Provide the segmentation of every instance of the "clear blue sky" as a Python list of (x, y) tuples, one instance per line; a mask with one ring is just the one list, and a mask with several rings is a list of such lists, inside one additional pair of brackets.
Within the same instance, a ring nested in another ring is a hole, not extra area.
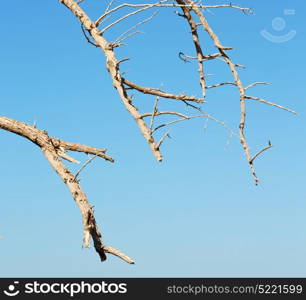
[[(252, 94), (289, 107), (299, 112), (298, 116), (258, 103), (248, 104), (248, 122), (246, 131), (253, 154), (271, 140), (274, 147), (259, 158), (256, 165), (261, 181), (259, 187), (254, 185), (238, 139), (232, 138), (226, 148), (229, 134), (222, 126), (209, 122), (205, 132), (205, 120), (195, 120), (173, 126), (170, 139), (163, 145), (164, 163), (156, 162), (134, 122), (122, 106), (105, 70), (103, 54), (85, 41), (76, 18), (56, 0), (40, 1), (18, 1), (3, 1), (1, 8), (1, 43), (0, 68), (2, 115), (30, 123), (37, 119), (39, 128), (48, 130), (50, 135), (70, 141), (108, 148), (116, 163), (112, 164), (96, 159), (81, 175), (81, 183), (96, 211), (96, 216), (106, 243), (120, 249), (135, 259), (136, 264), (131, 266), (110, 255), (106, 263), (100, 263), (94, 249), (81, 249), (82, 227), (80, 214), (67, 189), (48, 164), (39, 149), (24, 139), (1, 130), (1, 144), (0, 277), (47, 277), (199, 277), (306, 276), (306, 155), (305, 59), (302, 52), (305, 47), (305, 2), (300, 0), (264, 1), (240, 0), (236, 4), (253, 7), (255, 16), (246, 16), (230, 9), (216, 10), (206, 15), (225, 46), (235, 47), (232, 56), (235, 62), (246, 65), (247, 69), (241, 71), (241, 76), (246, 85), (255, 81), (270, 81), (271, 86), (254, 88)], [(117, 52), (119, 58), (130, 57), (132, 61), (125, 63), (126, 76), (144, 85), (159, 87), (174, 92), (200, 95), (195, 64), (185, 64), (176, 57), (180, 50), (193, 56), (193, 46), (184, 20), (173, 13), (173, 9), (161, 9), (156, 18), (141, 28), (144, 34), (133, 37)], [(208, 95), (207, 111), (236, 129), (239, 121), (239, 100), (235, 89), (224, 87)], [(207, 66), (211, 83), (230, 78), (225, 65), (210, 62)], [(103, 0), (85, 0), (83, 8), (88, 8), (92, 16), (98, 16), (104, 7)], [(297, 33), (288, 41), (281, 43), (272, 42), (260, 33), (264, 29), (279, 41), (293, 30)], [(136, 104), (148, 110), (152, 105), (151, 97), (141, 97)], [(125, 28), (119, 27), (107, 37), (113, 38)], [(73, 155), (85, 162), (86, 155)], [(294, 14), (288, 14), (288, 9), (294, 10)], [(227, 3), (221, 0), (210, 3)]]

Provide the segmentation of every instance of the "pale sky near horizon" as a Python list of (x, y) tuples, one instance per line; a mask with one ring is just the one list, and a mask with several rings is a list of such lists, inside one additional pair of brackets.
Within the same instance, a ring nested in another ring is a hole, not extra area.
[[(271, 1), (237, 0), (235, 4), (252, 8), (255, 14), (246, 16), (238, 10), (218, 9), (206, 13), (210, 23), (224, 45), (233, 47), (232, 56), (235, 62), (248, 67), (239, 73), (246, 84), (264, 80), (272, 85), (255, 87), (250, 93), (300, 112), (297, 116), (267, 105), (254, 102), (248, 103), (246, 134), (254, 154), (270, 141), (275, 146), (255, 161), (260, 183), (258, 187), (254, 184), (239, 141), (220, 125), (200, 119), (180, 123), (171, 127), (170, 137), (162, 147), (164, 161), (157, 164), (136, 125), (124, 108), (111, 84), (101, 51), (88, 44), (82, 34), (78, 20), (57, 0), (37, 1), (16, 1), (2, 2), (0, 31), (2, 39), (0, 55), (1, 103), (1, 115), (30, 123), (37, 121), (37, 126), (48, 131), (49, 135), (70, 141), (108, 149), (108, 154), (116, 158), (114, 164), (95, 159), (81, 174), (81, 184), (95, 208), (96, 218), (102, 232), (105, 243), (121, 250), (137, 262), (131, 266), (110, 255), (103, 264), (93, 249), (82, 249), (82, 224), (79, 211), (65, 186), (50, 167), (38, 148), (22, 138), (8, 132), (0, 131), (1, 150), (0, 277), (306, 277), (306, 130), (305, 77), (306, 63), (302, 52), (306, 45), (305, 32), (305, 0)], [(196, 63), (184, 63), (177, 57), (180, 51), (194, 56), (193, 46), (185, 20), (177, 16), (172, 9), (161, 9), (155, 18), (139, 29), (144, 32), (126, 41), (128, 45), (117, 50), (118, 58), (130, 57), (124, 68), (127, 76), (140, 84), (180, 93), (200, 95)], [(239, 121), (239, 96), (233, 87), (222, 87), (208, 95), (205, 110), (237, 131)], [(210, 84), (231, 79), (227, 67), (221, 62), (207, 62)], [(101, 0), (85, 0), (83, 7), (96, 17), (106, 7)], [(152, 108), (152, 97), (138, 97), (135, 104), (147, 110)], [(123, 24), (107, 37), (113, 39), (125, 30)], [(204, 45), (208, 47), (207, 54), (215, 50), (203, 34)], [(72, 153), (75, 158), (86, 161), (86, 155)], [(214, 0), (206, 3), (228, 3)], [(163, 106), (168, 109), (171, 103), (167, 102)], [(68, 163), (74, 171), (79, 168)]]

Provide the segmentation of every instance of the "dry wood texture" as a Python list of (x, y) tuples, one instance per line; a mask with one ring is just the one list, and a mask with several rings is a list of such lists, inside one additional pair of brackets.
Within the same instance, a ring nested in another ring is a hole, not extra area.
[(109, 246), (105, 246), (102, 240), (102, 236), (99, 229), (94, 216), (94, 211), (80, 185), (76, 178), (63, 163), (60, 158), (63, 158), (72, 162), (75, 161), (64, 153), (68, 150), (93, 154), (102, 158), (107, 161), (114, 162), (113, 158), (105, 154), (106, 150), (64, 141), (57, 138), (49, 137), (47, 131), (40, 130), (28, 124), (5, 117), (0, 117), (0, 128), (11, 132), (21, 136), (29, 140), (40, 148), (48, 161), (52, 167), (66, 185), (79, 208), (82, 216), (83, 226), (83, 245), (88, 248), (90, 245), (90, 237), (92, 238), (96, 252), (99, 254), (101, 261), (106, 260), (106, 252), (117, 256), (129, 263), (135, 263), (129, 257), (117, 250)]
[[(108, 72), (119, 98), (136, 123), (157, 161), (162, 161), (163, 157), (160, 149), (165, 140), (170, 137), (169, 131), (164, 128), (179, 122), (200, 118), (212, 120), (225, 127), (229, 132), (231, 136), (238, 136), (248, 163), (256, 185), (259, 181), (255, 171), (254, 162), (260, 155), (272, 147), (270, 143), (252, 155), (245, 134), (247, 110), (247, 102), (251, 100), (266, 104), (296, 114), (293, 110), (271, 102), (264, 99), (246, 94), (253, 86), (267, 83), (258, 81), (245, 86), (239, 75), (238, 68), (245, 67), (232, 61), (228, 52), (234, 48), (223, 45), (219, 37), (214, 31), (205, 16), (206, 9), (230, 8), (248, 14), (253, 12), (249, 9), (230, 4), (210, 5), (205, 5), (198, 1), (186, 0), (163, 0), (153, 3), (124, 3), (114, 6), (116, 1), (112, 0), (106, 5), (106, 9), (96, 20), (92, 20), (88, 14), (80, 7), (85, 3), (90, 5), (89, 0), (57, 0), (62, 4), (79, 20), (84, 34), (88, 42), (101, 50), (106, 60), (105, 68)], [(200, 97), (180, 93), (176, 94), (156, 88), (147, 87), (123, 77), (121, 64), (130, 58), (118, 59), (115, 52), (128, 38), (139, 33), (138, 28), (145, 23), (150, 21), (156, 16), (156, 12), (124, 30), (121, 34), (116, 31), (117, 25), (128, 20), (139, 14), (156, 8), (163, 9), (176, 9), (175, 13), (179, 18), (183, 18), (190, 33), (190, 40), (193, 44), (195, 52), (192, 56), (179, 51), (178, 58), (185, 62), (196, 61), (200, 88)], [(102, 236), (95, 219), (93, 209), (79, 183), (78, 176), (83, 169), (97, 156), (109, 162), (114, 162), (113, 158), (106, 154), (106, 150), (80, 144), (68, 142), (49, 136), (47, 132), (25, 123), (5, 117), (0, 117), (0, 128), (26, 138), (39, 147), (52, 167), (66, 185), (79, 208), (82, 216), (83, 226), (83, 245), (88, 248), (92, 237), (94, 247), (103, 262), (106, 258), (106, 253), (115, 255), (133, 265), (133, 260), (118, 250), (104, 244), (102, 240)], [(210, 90), (221, 86), (237, 88), (240, 105), (240, 117), (237, 135), (224, 123), (206, 112), (207, 104), (207, 95)], [(221, 60), (232, 75), (231, 81), (224, 81), (207, 85), (206, 63), (213, 60)], [(92, 155), (75, 175), (64, 165), (62, 159), (75, 163), (77, 162), (74, 158), (68, 155), (66, 151), (79, 152)], [(139, 96), (152, 100), (152, 112), (143, 112), (135, 106), (132, 91)], [(160, 101), (168, 101), (172, 104), (186, 106), (197, 114), (187, 114), (176, 109), (159, 110)], [(217, 49), (211, 53), (207, 53), (205, 46), (201, 41), (202, 34), (208, 35), (212, 45)], [(105, 34), (111, 31), (117, 34), (117, 39), (113, 42), (106, 39)], [(160, 116), (170, 118), (163, 123), (156, 124)], [(165, 130), (158, 139), (155, 133)]]

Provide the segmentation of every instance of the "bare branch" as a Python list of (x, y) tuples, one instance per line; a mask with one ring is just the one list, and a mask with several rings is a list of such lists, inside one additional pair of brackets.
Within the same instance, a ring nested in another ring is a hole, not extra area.
[(129, 33), (133, 30), (134, 30), (143, 24), (149, 21), (155, 17), (157, 15), (158, 11), (156, 11), (149, 17), (145, 19), (131, 27), (123, 33), (116, 39), (115, 43), (120, 43), (124, 40), (125, 40), (129, 37), (138, 33), (140, 33), (140, 31), (135, 31), (137, 32)]
[(270, 142), (269, 140), (269, 145), (258, 152), (251, 158), (249, 163), (252, 164), (253, 164), (254, 160), (261, 154), (265, 151), (271, 148), (272, 147), (274, 146), (270, 143)]
[[(194, 45), (196, 52), (198, 64), (198, 69), (200, 85), (202, 90), (202, 95), (204, 99), (206, 95), (206, 85), (204, 73), (204, 67), (203, 63), (204, 57), (202, 49), (200, 44), (199, 37), (197, 30), (197, 25), (192, 16), (190, 12), (190, 8), (183, 6), (181, 8), (183, 12), (183, 14), (188, 23), (191, 30), (191, 33)], [(177, 0), (177, 3), (181, 5), (185, 5), (185, 2), (182, 0)]]
[[(246, 119), (245, 91), (245, 90), (241, 81), (238, 73), (236, 69), (237, 64), (233, 63), (225, 51), (233, 49), (230, 47), (226, 47), (222, 45), (218, 37), (214, 32), (207, 21), (202, 12), (196, 7), (192, 5), (192, 9), (198, 17), (204, 29), (208, 34), (214, 43), (214, 44), (218, 49), (224, 60), (228, 65), (232, 73), (234, 80), (239, 91), (240, 97), (240, 123), (239, 125), (240, 141), (242, 145), (248, 162), (250, 162), (251, 158), (250, 150), (245, 137), (244, 131)], [(254, 180), (256, 185), (258, 184), (258, 179), (254, 165), (250, 164), (251, 169)], [(189, 0), (184, 1), (189, 4), (193, 4), (193, 1)], [(182, 0), (177, 0), (177, 2), (180, 1)]]
[[(157, 108), (159, 99), (158, 95), (155, 99), (153, 107), (153, 113), (152, 111), (150, 122), (149, 129), (152, 133), (153, 122), (154, 124), (154, 118), (158, 110)], [(142, 113), (141, 118), (145, 117), (144, 116)]]
[(270, 85), (270, 83), (264, 82), (257, 82), (253, 83), (249, 85), (244, 89), (247, 90), (257, 85)]
[(202, 117), (206, 117), (209, 115), (205, 114), (203, 115), (189, 116), (185, 116), (180, 119), (175, 120), (165, 123), (162, 124), (153, 129), (152, 133), (156, 132), (159, 129), (163, 127), (171, 125), (182, 121), (189, 120), (196, 118)]
[[(118, 6), (110, 10), (109, 10), (99, 17), (95, 22), (96, 27), (98, 27), (102, 22), (105, 17), (110, 14), (122, 8), (129, 7), (135, 8), (140, 7), (142, 7), (142, 9), (137, 10), (132, 13), (135, 14), (154, 7), (161, 7), (162, 3), (164, 3), (171, 0), (160, 0), (162, 1), (152, 4), (133, 4), (125, 3)], [(123, 19), (119, 21), (119, 22), (126, 18), (130, 16), (131, 15), (126, 15), (120, 19)], [(110, 25), (114, 26), (111, 24), (110, 24)]]
[(90, 157), (83, 165), (78, 171), (74, 177), (74, 180), (75, 182), (77, 178), (82, 171), (93, 159), (97, 157), (97, 155), (93, 155), (95, 156)]
[(117, 59), (113, 50), (114, 49), (114, 45), (106, 40), (101, 34), (96, 25), (78, 5), (72, 0), (60, 0), (60, 2), (68, 8), (79, 20), (84, 27), (99, 46), (103, 52), (106, 58), (106, 67), (112, 79), (112, 83), (125, 107), (133, 118), (137, 124), (142, 134), (146, 140), (153, 154), (158, 161), (162, 161), (162, 155), (156, 146), (156, 142), (152, 136), (151, 132), (144, 121), (140, 116), (140, 114), (136, 106), (134, 106), (132, 102), (132, 98), (128, 96), (127, 91), (122, 79), (119, 67), (119, 60)]
[(60, 148), (56, 148), (57, 152), (58, 155), (62, 158), (70, 162), (79, 164), (80, 162), (76, 160), (70, 156), (65, 153), (65, 148), (64, 150), (61, 146)]
[(218, 58), (222, 56), (220, 53), (214, 53), (216, 54), (206, 55), (208, 56), (203, 56), (203, 61), (210, 60)]
[(125, 254), (118, 250), (110, 246), (103, 246), (103, 249), (105, 253), (109, 253), (118, 257), (126, 262), (130, 264), (135, 264), (135, 262), (129, 257)]
[[(154, 116), (165, 115), (174, 115), (184, 118), (188, 119), (188, 116), (178, 112), (169, 111), (165, 111), (159, 112), (160, 111), (155, 111)], [(147, 117), (151, 116), (152, 118), (153, 114), (154, 113), (143, 113), (142, 115), (141, 113), (141, 118)]]
[(207, 86), (207, 89), (209, 89), (222, 86), (227, 85), (232, 85), (236, 86), (236, 83), (234, 82), (222, 82), (224, 83), (214, 84), (216, 85)]
[(244, 65), (239, 64), (235, 63), (234, 66), (237, 68), (246, 69), (246, 66)]
[(179, 52), (178, 56), (179, 56), (180, 59), (186, 63), (188, 62), (189, 63), (191, 62), (187, 60), (190, 59), (197, 59), (197, 57), (189, 56), (183, 53), (184, 52)]
[(203, 113), (203, 111), (201, 107), (194, 105), (185, 101), (182, 102), (188, 107), (190, 107), (202, 113)]
[(141, 7), (144, 8), (149, 9), (153, 7), (165, 7), (163, 8), (172, 7), (185, 7), (190, 8), (195, 7), (203, 9), (220, 8), (231, 8), (240, 10), (244, 12), (245, 13), (252, 13), (251, 9), (249, 8), (245, 8), (230, 4), (218, 5), (211, 5), (189, 4), (177, 4), (173, 3), (169, 4), (164, 3), (169, 1), (171, 0), (163, 0), (153, 4), (147, 4), (149, 3), (141, 4), (134, 4), (126, 3), (119, 5), (113, 9), (109, 10), (99, 17), (95, 23), (97, 27), (98, 26), (99, 26), (104, 18), (108, 15), (114, 12), (126, 7), (135, 8)]
[[(73, 198), (81, 211), (83, 224), (83, 243), (84, 247), (89, 247), (90, 243), (90, 237), (92, 238), (96, 252), (99, 254), (101, 261), (106, 260), (106, 257), (101, 233), (95, 220), (93, 208), (89, 203), (86, 195), (83, 191), (78, 182), (75, 181), (75, 177), (63, 163), (59, 157), (58, 152), (59, 147), (64, 145), (71, 150), (76, 151), (87, 152), (80, 149), (87, 149), (86, 146), (64, 142), (59, 139), (50, 137), (46, 131), (40, 130), (28, 124), (5, 117), (0, 117), (0, 128), (11, 132), (21, 136), (29, 140), (36, 145), (40, 147), (42, 151), (52, 167), (68, 188)], [(101, 150), (95, 154), (103, 157), (105, 150)], [(89, 147), (91, 150), (97, 148)]]
[(105, 13), (109, 11), (110, 8), (115, 1), (116, 0), (110, 0), (105, 10)]
[[(205, 56), (203, 54), (202, 62), (205, 61), (216, 59), (222, 57), (222, 54), (220, 53), (215, 53), (217, 54), (213, 54)], [(178, 52), (180, 53), (178, 54), (179, 58), (185, 62), (189, 62), (188, 59), (198, 59), (198, 57), (191, 56), (187, 55), (182, 52)], [(237, 65), (236, 63), (236, 66), (239, 66), (243, 67), (245, 66)]]
[[(105, 34), (103, 33), (105, 32), (112, 27), (128, 18), (138, 13), (142, 12), (155, 6), (153, 3), (152, 5), (151, 5), (147, 7), (142, 8), (127, 14), (124, 16), (118, 19), (112, 23), (103, 28), (100, 32), (101, 35)], [(96, 26), (99, 26), (97, 23), (96, 24)]]
[(144, 87), (136, 84), (122, 77), (122, 82), (132, 88), (141, 92), (145, 94), (149, 94), (157, 96), (164, 98), (186, 101), (190, 101), (198, 103), (203, 103), (206, 102), (202, 99), (197, 98), (193, 96), (188, 96), (183, 94), (179, 94), (177, 95), (168, 93), (157, 89)]
[(88, 43), (96, 47), (100, 47), (98, 45), (90, 40), (85, 31), (83, 25), (81, 25), (81, 28), (82, 32)]
[(170, 138), (169, 132), (171, 131), (169, 131), (165, 133), (160, 140), (157, 145), (158, 148), (160, 148), (160, 147), (164, 141), (167, 137)]
[(249, 96), (245, 95), (245, 98), (248, 99), (254, 100), (259, 102), (263, 103), (279, 108), (287, 111), (294, 114), (298, 114), (298, 113), (292, 110), (287, 108), (274, 103), (273, 103), (261, 98)]
[(98, 156), (108, 161), (113, 162), (114, 162), (114, 159), (111, 157), (105, 154), (106, 150), (107, 149), (101, 149), (85, 145), (67, 142), (56, 138), (51, 138), (52, 142), (53, 145), (57, 148), (64, 148), (62, 149), (78, 152), (82, 152), (86, 154), (90, 154)]
[(140, 34), (144, 32), (140, 31), (134, 31), (136, 32), (132, 32), (128, 34), (119, 40), (115, 39), (117, 40), (113, 43), (120, 45), (127, 45), (122, 43), (122, 42), (133, 36), (137, 34)]

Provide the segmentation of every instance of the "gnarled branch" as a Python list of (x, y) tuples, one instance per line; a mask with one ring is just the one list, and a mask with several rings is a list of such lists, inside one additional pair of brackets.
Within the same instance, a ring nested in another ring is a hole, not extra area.
[[(49, 137), (47, 131), (40, 130), (32, 126), (22, 122), (5, 117), (0, 117), (0, 128), (6, 130), (21, 136), (29, 140), (36, 145), (40, 147), (45, 156), (52, 167), (68, 188), (73, 198), (81, 211), (83, 224), (83, 243), (84, 247), (90, 247), (90, 237), (92, 238), (96, 252), (99, 254), (101, 261), (106, 260), (106, 252), (120, 257), (121, 256), (117, 254), (121, 252), (110, 247), (105, 246), (102, 240), (102, 236), (95, 219), (94, 215), (94, 211), (80, 185), (75, 179), (75, 177), (62, 162), (58, 153), (58, 149), (61, 147), (66, 150), (88, 153), (90, 152), (105, 159), (105, 160), (113, 162), (113, 158), (105, 154), (106, 150), (78, 144), (63, 141), (57, 138)], [(132, 259), (128, 258), (125, 254), (122, 254), (121, 258), (129, 263), (134, 263)]]

